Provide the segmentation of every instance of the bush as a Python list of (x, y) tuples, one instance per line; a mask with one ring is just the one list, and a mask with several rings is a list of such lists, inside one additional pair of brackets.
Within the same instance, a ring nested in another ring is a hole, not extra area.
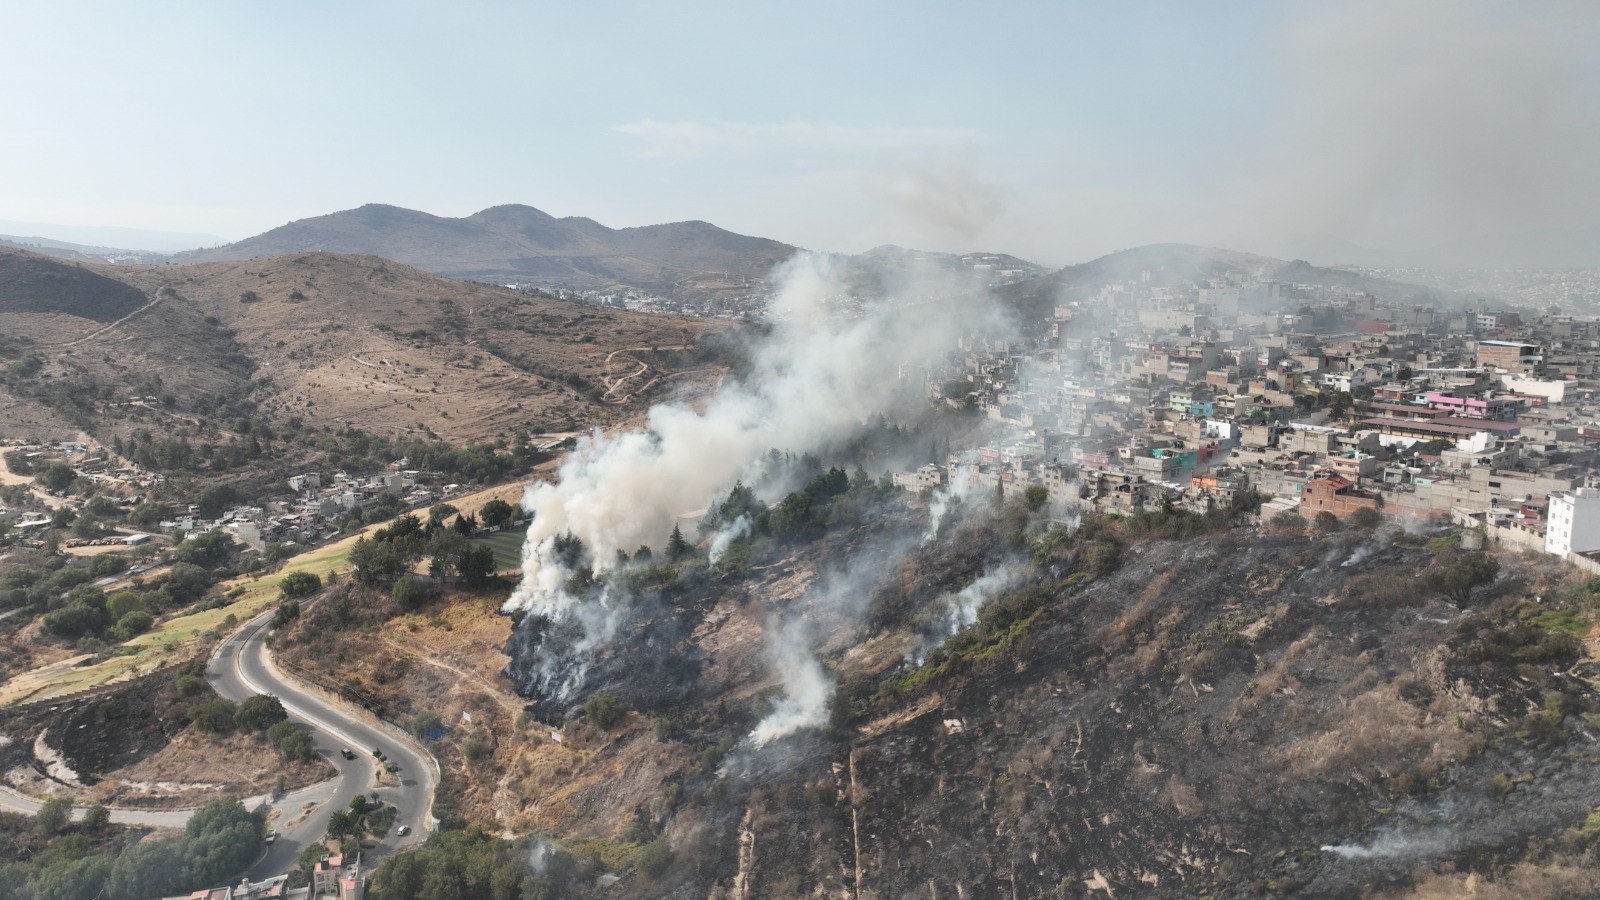
[(441, 718), (437, 713), (423, 711), (416, 714), (411, 721), (409, 729), (413, 735), (419, 739), (426, 740), (436, 730), (442, 727), (443, 723)]
[(498, 498), (490, 500), (483, 505), (479, 512), (479, 519), (484, 527), (503, 526), (515, 518), (516, 510), (511, 504)]
[(586, 718), (598, 728), (608, 731), (625, 717), (629, 711), (628, 707), (614, 694), (608, 691), (603, 691), (589, 698), (584, 707)]
[(288, 573), (280, 582), (280, 590), (283, 597), (288, 598), (298, 598), (320, 590), (322, 585), (321, 580), (316, 574), (302, 571)]
[(429, 584), (408, 574), (397, 579), (392, 590), (392, 598), (397, 605), (406, 611), (415, 611), (428, 603), (433, 598), (433, 591)]
[(304, 727), (284, 719), (269, 727), (266, 732), (267, 740), (286, 761), (302, 761), (311, 759), (315, 756), (311, 735)]
[(634, 866), (645, 877), (653, 880), (664, 873), (672, 861), (672, 854), (667, 845), (665, 834), (640, 847), (633, 859)]
[(235, 725), (236, 704), (223, 698), (197, 704), (188, 710), (187, 717), (192, 724), (203, 732), (218, 733), (232, 729)]
[(54, 835), (61, 831), (69, 824), (72, 810), (72, 805), (70, 799), (57, 797), (45, 800), (35, 815), (35, 824), (41, 834), (48, 835)]
[(287, 719), (287, 713), (279, 699), (270, 695), (258, 694), (247, 699), (238, 706), (234, 716), (235, 721), (240, 727), (255, 731), (265, 731)]
[(114, 635), (120, 640), (126, 641), (149, 630), (153, 626), (154, 620), (150, 613), (142, 610), (132, 610), (119, 619), (113, 629)]

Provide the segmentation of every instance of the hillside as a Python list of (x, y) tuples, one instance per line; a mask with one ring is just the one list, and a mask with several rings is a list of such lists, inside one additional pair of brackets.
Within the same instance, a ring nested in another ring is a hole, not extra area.
[(1093, 298), (1104, 284), (1140, 281), (1148, 273), (1150, 284), (1182, 286), (1192, 281), (1235, 274), (1283, 282), (1341, 286), (1367, 292), (1381, 298), (1405, 302), (1437, 302), (1440, 298), (1426, 287), (1373, 278), (1342, 270), (1312, 266), (1300, 260), (1288, 261), (1237, 251), (1180, 244), (1155, 244), (1112, 253), (1088, 262), (1072, 265), (1041, 277), (1003, 287), (1000, 294), (1018, 310), (1030, 318), (1048, 317), (1055, 303)]
[[(432, 434), (456, 443), (507, 438), (516, 432), (571, 431), (622, 420), (643, 408), (645, 397), (693, 385), (696, 377), (715, 377), (698, 345), (703, 336), (731, 327), (722, 322), (651, 315), (584, 305), (440, 277), (375, 257), (312, 253), (248, 261), (141, 267), (69, 263), (0, 247), (0, 269), (7, 273), (0, 299), (10, 327), (0, 348), (0, 432), (20, 436), (87, 430), (105, 439), (141, 428), (225, 441), (241, 436), (241, 418), (283, 428), (343, 429), (347, 426), (382, 435)], [(132, 406), (131, 397), (155, 398)]]
[[(1524, 898), (1588, 895), (1598, 884), (1581, 860), (1595, 846), (1593, 746), (1600, 710), (1584, 645), (1600, 600), (1583, 578), (1547, 559), (1486, 556), (1459, 549), (1455, 535), (1426, 539), (1396, 529), (1262, 532), (1212, 516), (1167, 513), (1090, 518), (1069, 535), (1013, 499), (999, 515), (981, 503), (927, 540), (928, 512), (918, 502), (856, 488), (802, 538), (757, 534), (731, 559), (635, 565), (596, 584), (627, 618), (592, 658), (577, 698), (553, 704), (529, 675), (564, 652), (563, 638), (538, 617), (497, 619), (490, 598), (451, 598), (403, 615), (384, 594), (351, 594), (341, 620), (324, 610), (286, 631), (283, 652), (367, 696), (402, 721), (422, 712), (440, 715), (448, 817), (541, 837), (525, 845), (572, 896), (719, 897), (1453, 896), (1470, 873), (1482, 889), (1522, 884)], [(803, 698), (803, 663), (774, 648), (779, 622), (801, 623), (834, 697), (821, 718), (763, 746), (751, 736)], [(988, 598), (947, 640), (952, 602)], [(607, 869), (624, 877), (614, 889), (592, 887)], [(510, 663), (496, 675), (502, 640)]]
[(377, 255), (449, 277), (493, 281), (529, 281), (545, 286), (582, 290), (633, 287), (660, 293), (672, 293), (685, 281), (712, 274), (760, 279), (796, 249), (775, 241), (735, 234), (700, 221), (615, 229), (581, 217), (556, 218), (530, 206), (500, 205), (458, 220), (376, 203), (359, 208), (297, 221), (233, 244), (179, 255), (184, 262), (235, 260), (309, 251)]

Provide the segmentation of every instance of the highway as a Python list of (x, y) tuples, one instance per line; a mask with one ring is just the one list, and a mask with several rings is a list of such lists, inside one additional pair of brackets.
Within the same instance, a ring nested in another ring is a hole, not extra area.
[[(288, 795), (270, 804), (280, 812), (274, 821), (280, 835), (263, 858), (246, 875), (253, 880), (282, 873), (291, 869), (303, 849), (323, 836), (330, 816), (357, 795), (373, 791), (379, 765), (370, 752), (377, 747), (399, 767), (399, 784), (375, 788), (381, 799), (399, 809), (395, 828), (376, 847), (363, 853), (363, 869), (369, 869), (389, 853), (425, 841), (431, 825), (431, 804), (437, 785), (436, 762), (409, 734), (315, 688), (294, 683), (272, 663), (263, 639), (273, 612), (269, 611), (247, 623), (218, 646), (208, 665), (207, 677), (219, 695), (239, 702), (257, 693), (279, 697), (291, 719), (311, 728), (315, 750), (339, 771), (338, 778)], [(349, 747), (357, 756), (352, 760), (343, 759), (340, 749)], [(403, 839), (395, 833), (402, 824), (412, 831)]]

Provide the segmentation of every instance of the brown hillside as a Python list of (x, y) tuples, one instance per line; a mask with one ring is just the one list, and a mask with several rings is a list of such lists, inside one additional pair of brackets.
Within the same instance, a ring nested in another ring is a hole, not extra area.
[[(72, 270), (113, 296), (135, 297), (134, 312), (122, 321), (85, 318), (73, 294), (51, 308), (52, 294), (40, 294), (39, 311), (6, 315), (15, 325), (0, 364), (13, 367), (0, 382), (0, 430), (75, 428), (209, 428), (189, 408), (202, 395), (255, 404), (256, 417), (279, 423), (297, 417), (310, 427), (353, 427), (386, 435), (430, 432), (455, 442), (501, 438), (522, 429), (538, 432), (579, 429), (623, 420), (666, 391), (693, 385), (697, 377), (717, 377), (699, 353), (668, 349), (695, 345), (703, 335), (731, 327), (722, 322), (652, 315), (584, 305), (434, 276), (378, 257), (304, 253), (259, 260), (150, 267), (78, 266), (18, 252), (33, 269)], [(173, 402), (133, 408), (118, 406), (131, 396), (171, 394)], [(31, 354), (44, 361), (39, 373), (19, 378), (12, 361)], [(59, 388), (74, 378), (76, 407), (64, 410)], [(84, 378), (96, 379), (90, 391), (81, 390)]]

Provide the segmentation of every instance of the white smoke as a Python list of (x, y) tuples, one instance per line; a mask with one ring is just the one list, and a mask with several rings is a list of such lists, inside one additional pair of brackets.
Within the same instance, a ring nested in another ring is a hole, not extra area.
[(718, 532), (714, 537), (708, 552), (708, 560), (711, 565), (716, 565), (734, 541), (746, 536), (751, 532), (752, 522), (749, 514), (742, 514), (732, 524)]
[(948, 489), (936, 489), (932, 493), (929, 503), (929, 523), (922, 542), (925, 545), (937, 538), (941, 525), (956, 499)]
[[(661, 404), (649, 410), (644, 428), (585, 436), (559, 468), (557, 481), (529, 486), (521, 503), (532, 519), (523, 550), (523, 578), (502, 609), (541, 615), (560, 625), (581, 627), (583, 634), (572, 651), (537, 661), (538, 679), (564, 700), (581, 682), (589, 653), (607, 643), (628, 612), (610, 599), (576, 596), (565, 587), (575, 574), (557, 553), (556, 538), (568, 533), (581, 541), (595, 570), (613, 566), (617, 551), (662, 544), (683, 513), (703, 507), (742, 480), (755, 481), (768, 450), (780, 448), (797, 454), (824, 450), (856, 433), (878, 415), (895, 412), (896, 402), (926, 403), (921, 383), (901, 384), (901, 371), (917, 371), (953, 349), (959, 336), (993, 327), (994, 310), (977, 297), (935, 289), (936, 281), (920, 271), (906, 275), (897, 292), (849, 318), (838, 314), (848, 296), (846, 273), (829, 257), (803, 253), (784, 265), (774, 278), (780, 287), (771, 307), (772, 331), (754, 348), (749, 378), (727, 384), (698, 409), (679, 404)], [(713, 551), (726, 552), (731, 536)]]
[(630, 550), (642, 544), (659, 546), (682, 513), (699, 508), (754, 471), (763, 453), (775, 447), (803, 454), (844, 439), (892, 405), (898, 391), (898, 366), (925, 362), (952, 348), (958, 335), (975, 328), (983, 306), (969, 301), (944, 310), (903, 302), (887, 302), (852, 320), (830, 319), (830, 303), (843, 295), (842, 276), (827, 258), (805, 254), (788, 264), (778, 278), (783, 286), (773, 304), (773, 333), (756, 351), (753, 375), (745, 383), (726, 386), (700, 410), (670, 403), (651, 408), (644, 429), (585, 437), (559, 469), (558, 482), (533, 485), (525, 493), (522, 506), (534, 515), (524, 550), (524, 580), (506, 604), (507, 610), (539, 608), (540, 598), (558, 592), (569, 575), (553, 555), (552, 538), (567, 531), (582, 540), (598, 567), (609, 567), (617, 549)]
[(758, 750), (770, 742), (809, 728), (819, 727), (828, 720), (828, 704), (835, 686), (809, 647), (807, 629), (797, 622), (791, 621), (775, 629), (767, 629), (768, 651), (772, 668), (780, 673), (784, 694), (777, 702), (772, 712), (760, 721), (747, 739)]
[(976, 623), (981, 609), (988, 601), (1015, 582), (1021, 572), (1008, 564), (1003, 564), (998, 568), (982, 575), (960, 591), (942, 596), (934, 605), (931, 631), (910, 660), (914, 665), (921, 665), (929, 653), (957, 633)]

